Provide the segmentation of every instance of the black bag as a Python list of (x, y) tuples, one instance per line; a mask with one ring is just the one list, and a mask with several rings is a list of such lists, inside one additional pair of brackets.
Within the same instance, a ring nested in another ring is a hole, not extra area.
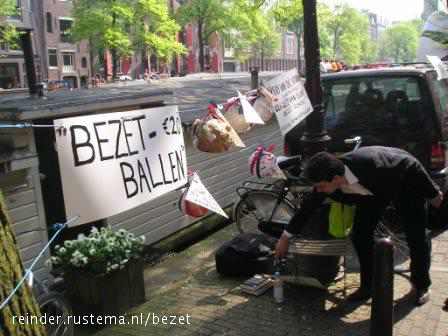
[(275, 240), (268, 238), (262, 234), (250, 233), (243, 233), (222, 245), (217, 251), (215, 255), (216, 268), (218, 273), (224, 276), (251, 276), (255, 274), (268, 273), (272, 273), (273, 269), (273, 255), (272, 251), (275, 246)]

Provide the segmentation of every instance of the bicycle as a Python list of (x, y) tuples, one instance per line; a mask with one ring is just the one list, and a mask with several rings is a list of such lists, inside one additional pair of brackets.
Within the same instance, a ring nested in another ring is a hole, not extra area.
[[(233, 218), (238, 233), (251, 232), (262, 233), (278, 239), (295, 212), (299, 210), (304, 197), (307, 193), (312, 191), (312, 186), (303, 182), (298, 176), (302, 169), (303, 160), (301, 156), (285, 157), (279, 156), (278, 161), (279, 168), (285, 173), (286, 180), (280, 180), (273, 183), (246, 181), (236, 191), (240, 199), (235, 204), (233, 210)], [(401, 229), (398, 216), (392, 203), (386, 209), (375, 231), (376, 238), (386, 237), (390, 238), (394, 244), (398, 259), (406, 259), (409, 255), (409, 250)], [(354, 151), (362, 145), (362, 139), (359, 135), (355, 137), (343, 140), (348, 145), (354, 145)], [(321, 239), (331, 239), (328, 234), (328, 229), (325, 225), (319, 228), (308, 228), (316, 230)], [(293, 169), (297, 170), (292, 174)]]

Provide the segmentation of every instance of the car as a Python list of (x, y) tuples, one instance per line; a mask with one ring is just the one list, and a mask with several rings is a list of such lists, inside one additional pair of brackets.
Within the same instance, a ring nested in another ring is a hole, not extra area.
[[(431, 174), (445, 192), (448, 188), (446, 175), (440, 172), (448, 166), (448, 79), (438, 80), (436, 72), (429, 64), (416, 64), (411, 66), (390, 67), (341, 72), (322, 75), (323, 104), (325, 112), (324, 125), (331, 138), (328, 148), (330, 152), (340, 153), (349, 151), (353, 147), (344, 143), (344, 139), (362, 136), (362, 145), (379, 145), (397, 147), (407, 150), (419, 159)], [(287, 155), (294, 155), (302, 153), (302, 144), (300, 140), (305, 131), (305, 122), (302, 122), (285, 136), (285, 150)]]
[(120, 75), (119, 78), (120, 81), (131, 81), (132, 79), (132, 77), (128, 75)]

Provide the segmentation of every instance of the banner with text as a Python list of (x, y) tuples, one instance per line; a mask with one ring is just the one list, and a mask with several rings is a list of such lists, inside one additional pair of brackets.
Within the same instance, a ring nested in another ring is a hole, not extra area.
[(162, 107), (61, 119), (55, 120), (55, 125), (65, 127), (68, 135), (61, 135), (56, 131), (56, 142), (67, 218), (80, 215), (77, 225), (112, 216), (135, 207), (187, 184), (187, 162), (182, 128), (177, 106)]
[(285, 73), (282, 73), (274, 78), (266, 82), (263, 86), (276, 98), (273, 102), (273, 111), (276, 116), (283, 136), (297, 125), (309, 115), (314, 110), (309, 99), (302, 82), (299, 77), (297, 69), (293, 69)]

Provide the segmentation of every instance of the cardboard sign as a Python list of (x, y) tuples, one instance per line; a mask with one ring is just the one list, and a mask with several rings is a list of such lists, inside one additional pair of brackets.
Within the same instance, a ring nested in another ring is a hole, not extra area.
[(283, 136), (307, 117), (313, 110), (311, 103), (308, 97), (302, 82), (299, 77), (297, 69), (293, 69), (289, 71), (281, 74), (265, 83), (264, 87), (276, 98), (273, 102), (272, 107), (277, 119), (281, 131)]
[(265, 124), (264, 122), (254, 108), (248, 101), (245, 95), (243, 95), (238, 91), (237, 91), (243, 111), (244, 116), (246, 120), (246, 122), (254, 124)]
[(177, 106), (163, 107), (85, 116), (55, 120), (55, 126), (64, 126), (68, 132), (64, 136), (56, 132), (56, 142), (67, 218), (79, 215), (78, 225), (112, 216), (140, 205), (177, 188), (184, 186), (187, 182), (187, 162), (182, 128)]
[(226, 214), (206, 188), (202, 183), (197, 173), (194, 173), (193, 177), (191, 181), (190, 186), (187, 193), (185, 197), (186, 200), (199, 205), (208, 209), (226, 218), (228, 218), (227, 214)]
[(448, 72), (445, 65), (442, 61), (438, 56), (430, 56), (428, 55), (426, 56), (435, 69), (437, 73), (437, 79), (439, 80), (443, 79), (448, 78)]

